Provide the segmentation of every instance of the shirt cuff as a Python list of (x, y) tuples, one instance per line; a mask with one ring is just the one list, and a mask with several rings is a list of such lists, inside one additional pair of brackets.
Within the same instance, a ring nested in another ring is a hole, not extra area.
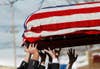
[(52, 62), (53, 63), (59, 63), (57, 58), (54, 58)]
[(45, 64), (41, 63), (41, 66), (45, 66)]

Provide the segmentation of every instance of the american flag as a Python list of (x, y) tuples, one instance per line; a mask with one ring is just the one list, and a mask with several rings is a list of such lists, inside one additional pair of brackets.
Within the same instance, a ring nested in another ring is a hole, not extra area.
[(100, 34), (100, 2), (90, 2), (88, 3), (84, 3), (73, 5), (68, 6), (68, 5), (57, 6), (53, 7), (49, 7), (43, 8), (35, 13), (31, 14), (27, 19), (25, 23), (25, 29), (24, 36), (23, 38), (30, 41), (30, 42), (34, 42), (41, 39), (42, 38), (50, 36), (59, 35), (69, 34), (73, 33), (77, 33), (92, 34)]

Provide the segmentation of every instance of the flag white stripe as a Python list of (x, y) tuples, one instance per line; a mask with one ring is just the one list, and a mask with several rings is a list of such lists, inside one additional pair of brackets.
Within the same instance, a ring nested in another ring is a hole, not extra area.
[(69, 22), (81, 21), (88, 20), (100, 19), (100, 12), (96, 13), (92, 13), (82, 14), (76, 14), (72, 15), (68, 16), (70, 15), (66, 16), (57, 16), (46, 18), (33, 20), (28, 23), (27, 24), (27, 28), (28, 30), (32, 28), (30, 27), (36, 27), (42, 25), (55, 24), (63, 23), (66, 22), (66, 23)]
[(41, 31), (41, 33), (29, 32), (31, 31), (27, 32), (24, 33), (26, 37), (38, 37), (42, 36), (43, 37), (47, 36), (58, 35), (71, 33), (82, 30), (100, 30), (100, 26), (95, 26), (97, 27), (86, 27), (78, 28), (74, 28), (64, 29), (56, 31)]

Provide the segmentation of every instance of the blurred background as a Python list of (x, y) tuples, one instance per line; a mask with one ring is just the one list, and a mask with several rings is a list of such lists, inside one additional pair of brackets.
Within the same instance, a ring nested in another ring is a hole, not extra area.
[[(81, 3), (90, 2), (100, 1), (100, 0), (0, 0), (0, 69), (7, 69), (3, 67), (12, 67), (12, 69), (16, 68), (18, 65), (19, 67), (19, 65), (22, 60), (24, 56), (24, 50), (25, 49), (21, 48), (22, 39), (22, 35), (24, 30), (24, 23), (26, 19), (31, 13), (35, 13), (37, 11), (41, 8), (50, 6), (63, 5), (69, 5)], [(89, 54), (88, 56), (87, 53), (88, 55), (87, 51), (99, 49), (100, 50), (100, 44), (96, 44), (94, 45), (87, 46), (75, 47), (75, 48), (77, 52), (79, 55), (79, 57), (76, 63), (74, 64), (73, 69), (77, 69), (81, 67), (82, 67), (84, 68), (82, 69), (87, 69), (83, 67), (89, 64), (88, 59)], [(60, 59), (61, 59), (60, 62), (62, 64), (67, 64), (68, 62), (68, 56), (66, 55), (67, 53), (67, 48), (63, 48), (61, 52)], [(98, 53), (100, 56), (100, 52)]]

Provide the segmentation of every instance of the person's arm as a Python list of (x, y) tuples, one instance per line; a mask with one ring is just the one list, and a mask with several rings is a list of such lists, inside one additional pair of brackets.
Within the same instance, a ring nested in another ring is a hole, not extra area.
[[(57, 59), (56, 55), (55, 50), (51, 50), (49, 47), (49, 50), (45, 50), (47, 49), (43, 50), (50, 55), (52, 59), (52, 64), (50, 64), (50, 68), (53, 69), (59, 69), (58, 57)], [(49, 69), (49, 68), (48, 67), (48, 69)]]
[(77, 59), (78, 55), (75, 53), (75, 49), (71, 49), (73, 48), (69, 49), (67, 53), (69, 58), (69, 60), (68, 69), (72, 69), (72, 67), (74, 63)]
[(25, 47), (25, 51), (26, 53), (24, 59), (21, 63), (19, 67), (16, 69), (27, 69), (28, 65), (29, 54), (26, 48)]
[(32, 54), (31, 60), (29, 62), (28, 69), (38, 69), (39, 63), (38, 59), (39, 61), (39, 53), (37, 47), (37, 45), (31, 44), (30, 43), (29, 49), (29, 53)]
[(41, 61), (39, 67), (39, 69), (45, 69), (45, 65), (46, 55), (46, 53), (42, 50), (39, 51), (39, 55), (41, 59)]
[(21, 65), (16, 69), (27, 69), (28, 65), (28, 63), (24, 61), (22, 61)]

